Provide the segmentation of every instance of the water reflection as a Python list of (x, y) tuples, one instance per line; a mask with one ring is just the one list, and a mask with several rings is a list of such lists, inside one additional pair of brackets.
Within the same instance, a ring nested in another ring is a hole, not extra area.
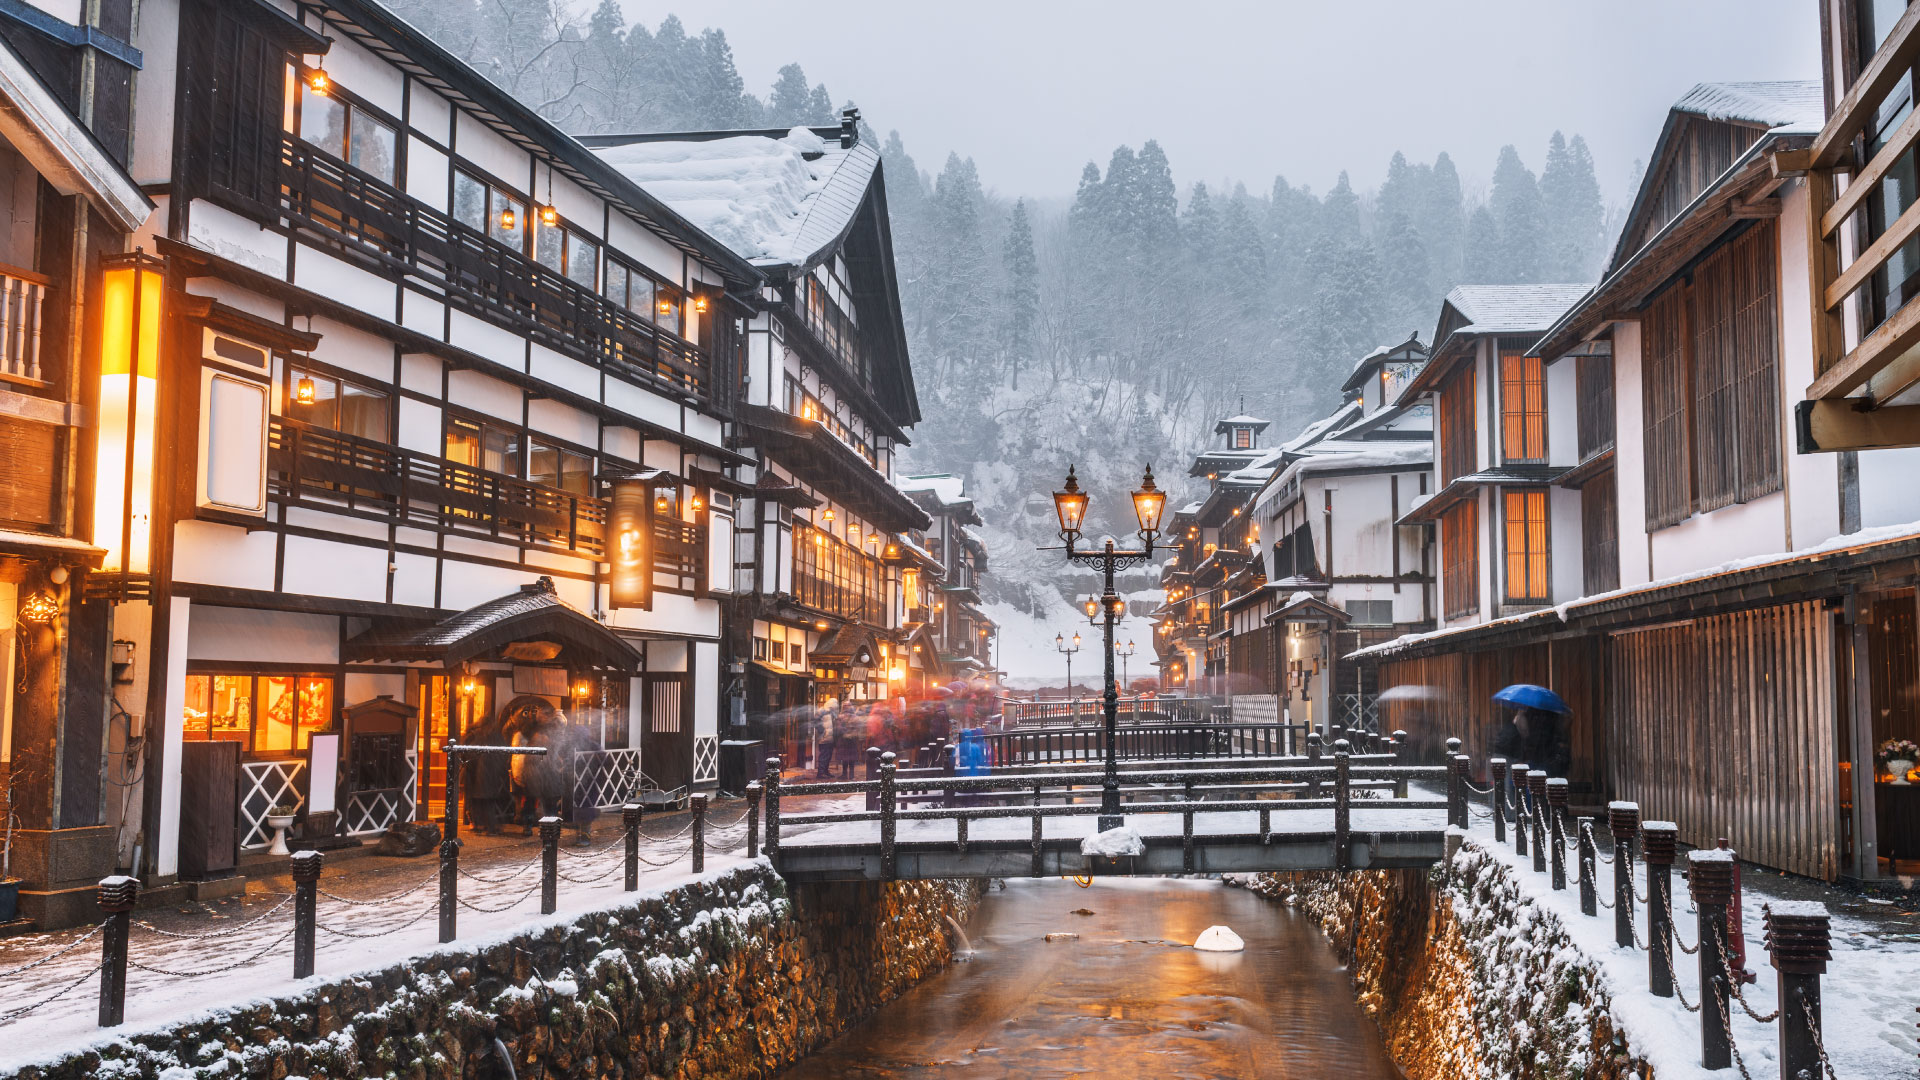
[[(1303, 918), (1257, 896), (1204, 880), (1098, 879), (1090, 889), (1063, 880), (1012, 880), (1004, 893), (993, 893), (968, 927), (976, 955), (915, 989), (787, 1074), (787, 1078), (870, 1077), (1070, 1077), (1347, 1078), (1395, 1080), (1401, 1075), (1387, 1056), (1377, 1032), (1354, 1002), (1347, 978), (1325, 939)], [(1185, 946), (1214, 923), (1228, 925), (1247, 942), (1242, 953), (1199, 953)], [(1076, 933), (1078, 938), (1047, 940), (1048, 933)]]

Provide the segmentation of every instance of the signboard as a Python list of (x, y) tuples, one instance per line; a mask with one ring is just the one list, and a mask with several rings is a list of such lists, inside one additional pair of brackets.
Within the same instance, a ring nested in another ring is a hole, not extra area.
[(650, 486), (639, 480), (621, 480), (613, 483), (609, 509), (609, 545), (611, 607), (615, 608), (628, 607), (651, 608), (653, 551), (652, 492)]

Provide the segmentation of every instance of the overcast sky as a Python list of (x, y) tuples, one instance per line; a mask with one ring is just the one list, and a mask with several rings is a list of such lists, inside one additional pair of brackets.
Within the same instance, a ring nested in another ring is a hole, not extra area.
[(763, 98), (781, 64), (797, 61), (840, 102), (855, 100), (878, 131), (899, 130), (920, 167), (936, 171), (951, 150), (974, 158), (987, 188), (1007, 196), (1069, 196), (1088, 159), (1104, 165), (1115, 146), (1159, 139), (1183, 192), (1192, 181), (1240, 181), (1264, 191), (1277, 173), (1322, 192), (1347, 168), (1357, 186), (1375, 187), (1395, 149), (1418, 161), (1448, 150), (1470, 189), (1485, 185), (1500, 146), (1512, 142), (1537, 174), (1552, 130), (1586, 135), (1608, 200), (1625, 199), (1636, 159), (1646, 158), (1670, 104), (1696, 82), (1819, 78), (1816, 0), (1212, 0), (1206, 3), (1130, 0), (701, 0), (622, 0), (629, 18), (654, 27), (671, 11), (693, 30), (723, 28), (750, 89)]

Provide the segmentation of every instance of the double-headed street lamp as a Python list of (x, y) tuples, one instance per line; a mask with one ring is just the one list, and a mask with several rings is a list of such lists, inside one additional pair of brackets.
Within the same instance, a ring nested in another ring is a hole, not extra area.
[(1130, 639), (1122, 646), (1118, 647), (1116, 651), (1121, 659), (1122, 671), (1121, 686), (1131, 693), (1131, 685), (1127, 672), (1128, 668), (1127, 661), (1136, 651), (1135, 643)]
[(1124, 605), (1114, 588), (1115, 573), (1144, 564), (1152, 555), (1165, 504), (1165, 493), (1155, 486), (1150, 465), (1145, 471), (1140, 488), (1131, 493), (1143, 548), (1136, 550), (1118, 550), (1112, 538), (1107, 538), (1099, 550), (1076, 551), (1091, 496), (1081, 490), (1072, 465), (1063, 489), (1053, 495), (1065, 550), (1070, 563), (1100, 569), (1104, 576), (1104, 593), (1089, 605), (1089, 618), (1104, 623), (1104, 705), (1105, 763), (1098, 830), (1104, 831), (1122, 827), (1117, 766), (1117, 689), (1115, 683), (1115, 627)]
[(1074, 703), (1075, 699), (1073, 682), (1071, 672), (1072, 656), (1081, 649), (1081, 636), (1076, 632), (1072, 639), (1071, 645), (1068, 645), (1062, 634), (1056, 634), (1056, 650), (1066, 656), (1067, 674), (1067, 697), (1069, 704), (1069, 718), (1073, 718), (1075, 714)]

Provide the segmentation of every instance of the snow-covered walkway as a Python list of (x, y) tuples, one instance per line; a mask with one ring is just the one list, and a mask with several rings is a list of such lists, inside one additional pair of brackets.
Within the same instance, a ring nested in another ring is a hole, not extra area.
[[(558, 866), (557, 912), (539, 916), (539, 840), (469, 846), (461, 860), (459, 937), (447, 946), (437, 943), (438, 860), (431, 856), (406, 860), (370, 857), (348, 861), (322, 875), (317, 906), (316, 975), (298, 983), (292, 977), (292, 883), (285, 875), (251, 881), (244, 900), (134, 912), (124, 1026), (108, 1030), (96, 1027), (101, 943), (95, 926), (0, 941), (0, 1074), (114, 1040), (117, 1033), (171, 1027), (212, 1011), (270, 999), (441, 950), (471, 951), (538, 926), (569, 922), (581, 914), (668, 891), (691, 880), (691, 843), (684, 818), (646, 822), (640, 852), (640, 893), (624, 893), (624, 830), (600, 828), (593, 848), (571, 848), (564, 834)], [(745, 805), (712, 810), (706, 835), (705, 876), (712, 877), (745, 863)]]

